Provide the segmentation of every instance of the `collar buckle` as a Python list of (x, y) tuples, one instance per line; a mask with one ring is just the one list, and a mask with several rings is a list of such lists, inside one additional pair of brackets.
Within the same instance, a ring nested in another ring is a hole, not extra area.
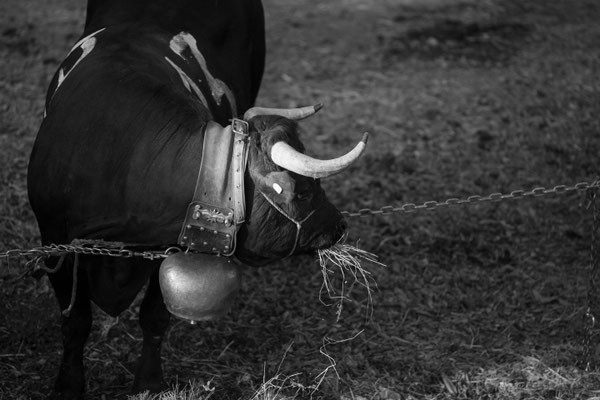
[(242, 136), (243, 139), (246, 139), (249, 135), (249, 125), (247, 121), (241, 119), (235, 118), (233, 118), (231, 124), (233, 133), (236, 135)]

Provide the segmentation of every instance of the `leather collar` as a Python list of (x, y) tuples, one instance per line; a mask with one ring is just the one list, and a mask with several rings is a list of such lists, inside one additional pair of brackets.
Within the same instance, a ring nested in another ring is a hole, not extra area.
[(246, 168), (248, 156), (248, 122), (238, 119), (233, 119), (231, 125), (224, 127), (213, 121), (209, 121), (205, 129), (204, 141), (199, 172), (193, 198), (188, 207), (185, 220), (178, 241), (179, 245), (186, 247), (190, 250), (210, 254), (229, 256), (235, 253), (237, 233), (245, 218), (244, 175)]

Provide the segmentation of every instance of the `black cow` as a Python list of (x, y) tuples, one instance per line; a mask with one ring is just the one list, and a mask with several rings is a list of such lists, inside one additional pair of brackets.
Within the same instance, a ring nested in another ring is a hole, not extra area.
[[(229, 120), (244, 113), (249, 124), (248, 163), (244, 173), (246, 216), (237, 233), (237, 245), (234, 256), (245, 265), (262, 265), (292, 254), (306, 253), (333, 245), (346, 229), (341, 215), (326, 198), (317, 179), (343, 170), (361, 154), (364, 144), (336, 160), (315, 160), (304, 155), (294, 119), (312, 114), (313, 108), (285, 110), (252, 108), (262, 76), (265, 56), (264, 19), (260, 0), (185, 1), (181, 0), (89, 0), (84, 34), (64, 60), (53, 79), (48, 92), (44, 117), (32, 152), (28, 172), (29, 199), (39, 224), (43, 244), (69, 243), (75, 239), (99, 239), (161, 247), (176, 245), (196, 183), (206, 128), (229, 130)], [(55, 387), (56, 398), (82, 398), (84, 390), (83, 349), (92, 324), (90, 300), (114, 317), (127, 308), (144, 285), (149, 283), (140, 310), (140, 323), (143, 333), (143, 347), (134, 382), (134, 391), (164, 389), (159, 349), (170, 319), (158, 282), (159, 261), (136, 258), (114, 258), (90, 255), (79, 257), (76, 298), (71, 302), (74, 256), (67, 257), (58, 272), (48, 275), (62, 311), (72, 305), (69, 315), (62, 318), (63, 357)], [(56, 258), (47, 260), (48, 267), (55, 268)]]

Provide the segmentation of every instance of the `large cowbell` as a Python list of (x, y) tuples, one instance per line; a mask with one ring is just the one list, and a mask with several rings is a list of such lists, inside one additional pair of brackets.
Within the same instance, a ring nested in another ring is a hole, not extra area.
[(231, 125), (224, 128), (213, 122), (209, 122), (205, 131), (202, 159), (194, 196), (189, 206), (179, 239), (179, 245), (186, 247), (189, 251), (177, 253), (166, 258), (161, 265), (159, 273), (160, 285), (166, 307), (175, 316), (192, 321), (210, 320), (224, 315), (232, 304), (240, 285), (240, 274), (237, 266), (230, 258), (235, 252), (236, 234), (245, 217), (244, 184), (244, 173), (246, 165), (248, 125), (245, 121), (234, 119)]
[(232, 305), (241, 284), (239, 267), (228, 257), (216, 256), (208, 254), (179, 252), (167, 257), (161, 264), (159, 276), (159, 281), (165, 304), (168, 310), (177, 317), (191, 321), (198, 321), (211, 320), (225, 315)]

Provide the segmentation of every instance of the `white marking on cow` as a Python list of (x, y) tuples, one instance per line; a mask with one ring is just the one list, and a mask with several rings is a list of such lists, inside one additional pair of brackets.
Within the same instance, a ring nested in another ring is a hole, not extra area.
[(106, 27), (98, 30), (79, 40), (72, 48), (68, 54), (67, 57), (76, 49), (79, 47), (81, 47), (84, 42), (98, 34), (106, 29)]
[(164, 57), (167, 61), (178, 73), (181, 79), (183, 84), (190, 93), (194, 93), (200, 100), (205, 107), (210, 111), (207, 101), (200, 89), (197, 85), (183, 70), (167, 57)]
[(171, 39), (170, 44), (171, 50), (184, 60), (186, 59), (182, 52), (189, 48), (192, 54), (201, 68), (206, 77), (209, 86), (211, 90), (211, 95), (219, 106), (220, 106), (223, 95), (225, 95), (231, 107), (231, 112), (233, 116), (237, 116), (237, 107), (233, 94), (226, 84), (212, 75), (209, 70), (205, 59), (198, 48), (196, 40), (192, 35), (186, 32), (180, 32)]
[[(81, 61), (91, 53), (95, 46), (97, 42), (95, 35), (105, 30), (107, 28), (102, 28), (81, 39), (74, 45), (65, 58), (66, 59), (77, 49), (81, 47), (82, 53), (72, 67), (67, 70), (64, 68), (60, 68), (58, 72), (57, 85), (52, 94), (51, 99), (53, 98), (55, 94), (68, 76)], [(47, 114), (44, 108), (44, 119)]]
[(272, 188), (273, 186), (273, 188), (277, 194), (281, 194), (283, 191), (282, 187), (277, 183), (273, 183)]
[(65, 69), (63, 68), (60, 69), (58, 78), (57, 89), (60, 87), (66, 78), (77, 65), (88, 55), (89, 55), (94, 48), (96, 44), (96, 38), (92, 37), (81, 43), (80, 48), (82, 49), (82, 53), (78, 59), (72, 67), (65, 72)]
[(59, 72), (58, 83), (55, 93), (66, 78), (81, 61), (91, 53), (95, 46), (97, 41), (95, 35), (105, 30), (107, 28), (103, 28), (96, 31), (78, 41), (73, 47), (67, 55), (66, 59), (78, 48), (82, 48), (82, 53), (78, 59), (69, 70), (65, 72), (63, 68)]

